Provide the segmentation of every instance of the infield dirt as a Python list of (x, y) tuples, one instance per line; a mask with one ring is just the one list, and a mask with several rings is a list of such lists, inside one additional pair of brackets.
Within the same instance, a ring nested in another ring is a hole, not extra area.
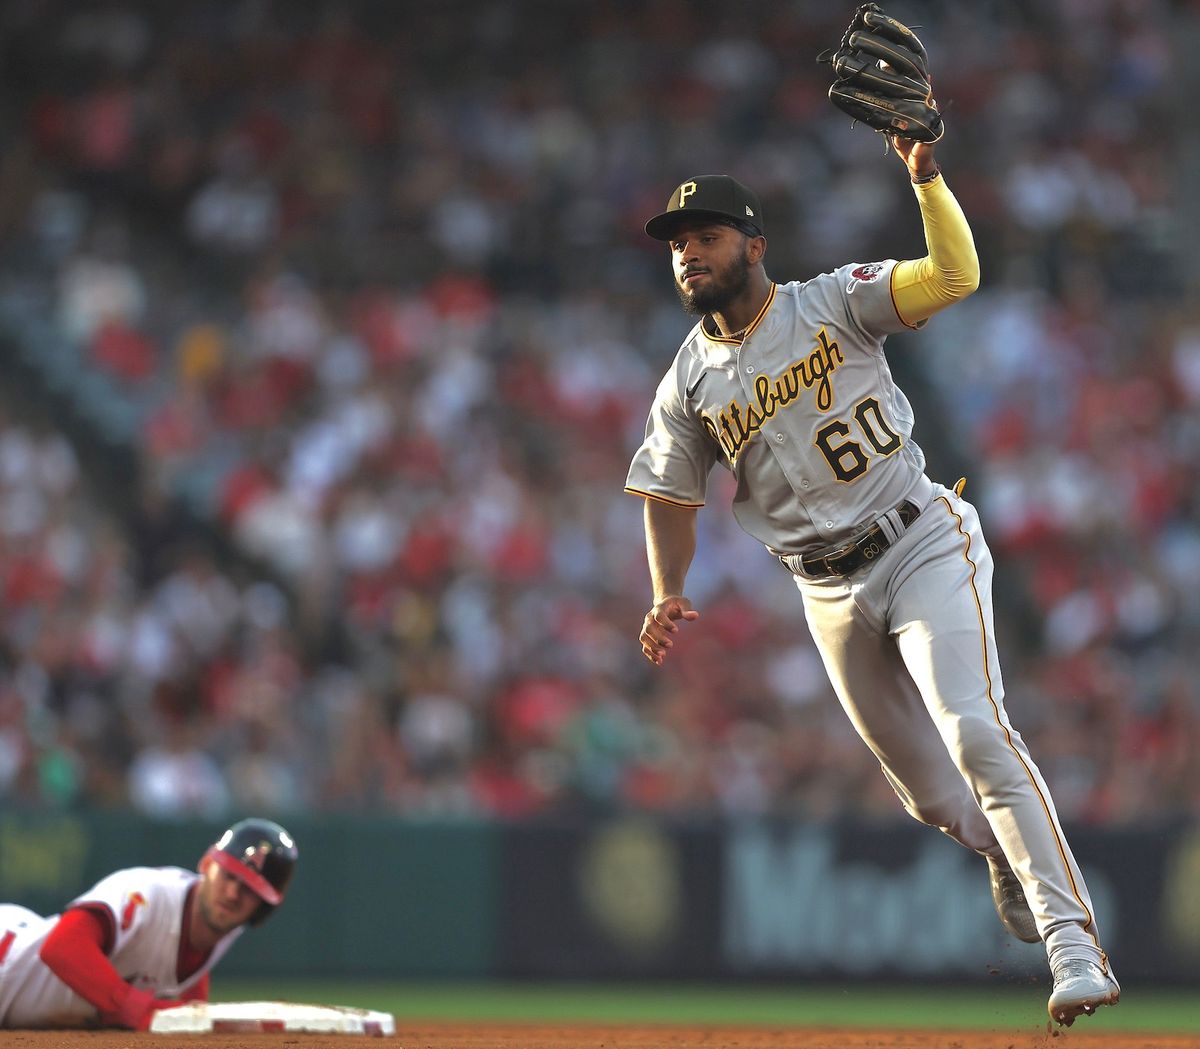
[(111, 1031), (0, 1031), (0, 1047), (18, 1049), (240, 1049), (351, 1049), (355, 1046), (394, 1049), (1200, 1049), (1200, 1036), (1032, 1030), (999, 1032), (783, 1028), (686, 1027), (667, 1026), (572, 1026), (400, 1024), (396, 1035), (390, 1038), (297, 1034), (209, 1035), (169, 1036)]

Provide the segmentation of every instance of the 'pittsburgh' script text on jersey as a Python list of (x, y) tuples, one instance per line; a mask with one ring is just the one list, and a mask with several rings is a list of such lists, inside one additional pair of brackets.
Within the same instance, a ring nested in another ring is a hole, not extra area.
[(719, 413), (715, 422), (706, 415), (701, 419), (709, 435), (721, 445), (731, 462), (735, 461), (742, 448), (780, 408), (785, 407), (798, 397), (801, 388), (808, 389), (816, 388), (815, 405), (820, 412), (828, 411), (832, 404), (832, 372), (845, 361), (836, 340), (830, 340), (823, 325), (815, 335), (816, 344), (808, 356), (794, 363), (775, 379), (760, 372), (753, 381), (757, 404), (749, 403), (743, 406), (735, 400)]

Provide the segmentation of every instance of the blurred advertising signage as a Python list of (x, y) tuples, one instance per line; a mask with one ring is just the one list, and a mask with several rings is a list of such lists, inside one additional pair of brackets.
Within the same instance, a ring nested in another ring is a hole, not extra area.
[(6, 814), (0, 821), (0, 901), (20, 902), (28, 906), (49, 899), (55, 909), (85, 887), (84, 867), (90, 844), (88, 828), (80, 819), (69, 817), (19, 819)]
[[(868, 975), (900, 974), (956, 976), (1039, 971), (1046, 965), (1042, 945), (1025, 945), (1007, 936), (993, 909), (985, 860), (924, 827), (918, 836), (905, 829), (856, 827), (856, 834), (841, 836), (831, 829), (792, 825), (781, 828), (752, 824), (735, 828), (725, 842), (721, 941), (724, 965), (732, 972)], [(1112, 886), (1101, 871), (1085, 870), (1108, 944), (1117, 944)]]

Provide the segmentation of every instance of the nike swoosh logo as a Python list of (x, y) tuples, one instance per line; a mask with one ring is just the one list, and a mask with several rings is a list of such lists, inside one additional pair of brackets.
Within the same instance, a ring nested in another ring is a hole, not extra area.
[(686, 397), (691, 398), (704, 380), (708, 372), (703, 372), (691, 387), (685, 389)]

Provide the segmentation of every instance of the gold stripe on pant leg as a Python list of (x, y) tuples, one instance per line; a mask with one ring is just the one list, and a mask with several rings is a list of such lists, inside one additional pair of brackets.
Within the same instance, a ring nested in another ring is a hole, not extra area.
[(998, 705), (993, 694), (993, 682), (990, 672), (988, 653), (988, 635), (981, 602), (976, 585), (977, 566), (970, 556), (971, 538), (964, 529), (962, 517), (953, 509), (945, 497), (939, 496), (936, 501), (943, 503), (955, 522), (956, 529), (965, 542), (964, 559), (970, 567), (970, 580), (972, 595), (975, 603), (980, 631), (984, 673), (987, 684), (987, 697), (995, 719), (1004, 734), (1005, 740), (1022, 767), (1041, 804), (1064, 866), (1073, 895), (1087, 918), (1085, 929), (1092, 928), (1090, 935), (1099, 950), (1093, 915), (1082, 899), (1067, 856), (1067, 850), (1055, 822), (1050, 805), (1037, 783), (1036, 777), (1012, 740), (1011, 734), (1001, 718)]

